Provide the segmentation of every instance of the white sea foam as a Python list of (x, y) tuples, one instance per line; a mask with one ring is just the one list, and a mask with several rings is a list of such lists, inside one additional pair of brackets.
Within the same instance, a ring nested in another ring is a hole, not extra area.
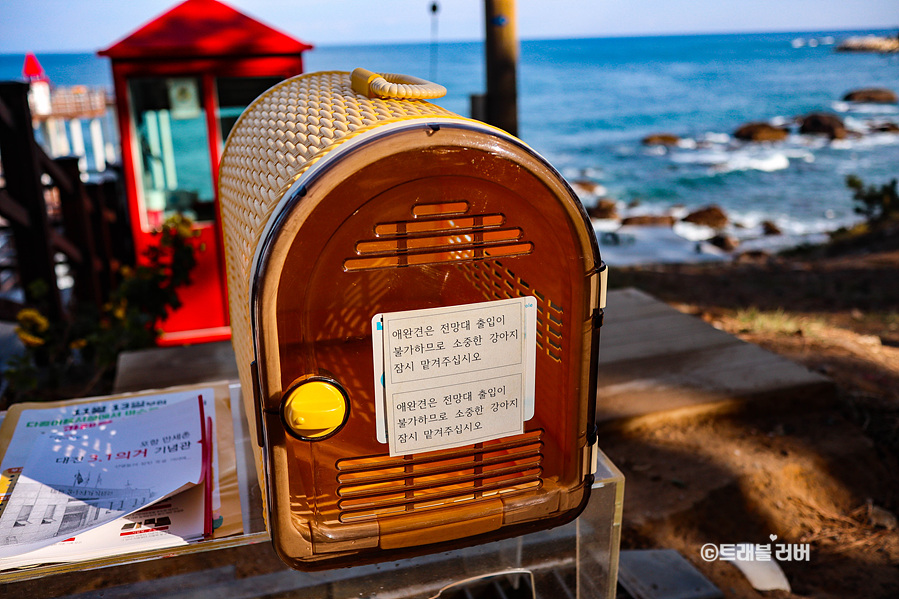
[(801, 160), (805, 162), (810, 163), (815, 161), (815, 154), (805, 147), (787, 146), (782, 149), (782, 153), (788, 158), (792, 160)]
[[(599, 241), (603, 259), (612, 266), (622, 266), (659, 263), (689, 263), (726, 260), (742, 252), (758, 250), (773, 253), (806, 244), (823, 244), (829, 239), (828, 232), (859, 222), (860, 218), (847, 212), (839, 217), (830, 209), (823, 211), (819, 218), (801, 221), (788, 214), (773, 214), (768, 210), (757, 209), (745, 211), (727, 210), (730, 223), (721, 231), (702, 225), (681, 221), (683, 217), (697, 207), (669, 206), (658, 204), (645, 204), (630, 208), (618, 206), (623, 216), (653, 215), (671, 215), (678, 219), (672, 227), (658, 226), (622, 225), (618, 219), (593, 219), (593, 227)], [(740, 246), (730, 254), (710, 244), (709, 240), (720, 232), (735, 238)], [(765, 233), (764, 221), (772, 222), (780, 230), (780, 234), (770, 235)]]
[(730, 135), (726, 133), (714, 132), (710, 132), (701, 136), (701, 140), (705, 142), (716, 144), (725, 144), (729, 143), (732, 139)]
[(733, 147), (729, 145), (716, 144), (693, 151), (687, 150), (672, 152), (670, 159), (677, 164), (707, 166), (720, 173), (724, 172), (754, 170), (769, 172), (786, 169), (790, 166), (790, 158), (800, 159), (809, 162), (814, 161), (814, 156), (807, 148), (786, 146), (778, 144), (777, 149), (773, 149), (769, 146), (746, 145)]
[(870, 103), (860, 103), (841, 101), (837, 101), (830, 103), (833, 110), (843, 113), (854, 113), (872, 115), (890, 115), (899, 114), (899, 106), (892, 104)]
[(773, 152), (766, 155), (761, 155), (757, 156), (748, 154), (735, 153), (731, 158), (724, 166), (725, 170), (730, 171), (735, 171), (756, 170), (766, 172), (772, 172), (785, 169), (789, 167), (789, 159), (783, 152)]
[(899, 134), (893, 133), (872, 133), (859, 138), (851, 139), (833, 140), (830, 144), (831, 149), (848, 150), (865, 149), (874, 147), (894, 145), (899, 144)]
[(846, 116), (843, 120), (844, 126), (849, 130), (860, 132), (866, 132), (869, 127), (867, 121), (851, 116)]
[(701, 241), (692, 241), (679, 235), (672, 228), (664, 227), (627, 225), (612, 231), (603, 231), (595, 228), (603, 261), (612, 266), (627, 266), (644, 264), (679, 263), (690, 263), (716, 261), (722, 261), (728, 259), (727, 253), (708, 243)]
[(704, 241), (713, 237), (717, 233), (713, 228), (703, 225), (681, 221), (677, 221), (673, 227), (674, 232), (685, 239), (692, 241)]
[(726, 164), (731, 158), (731, 154), (725, 150), (713, 149), (707, 149), (694, 152), (680, 152), (672, 154), (671, 160), (681, 164), (692, 164), (708, 166), (718, 166)]

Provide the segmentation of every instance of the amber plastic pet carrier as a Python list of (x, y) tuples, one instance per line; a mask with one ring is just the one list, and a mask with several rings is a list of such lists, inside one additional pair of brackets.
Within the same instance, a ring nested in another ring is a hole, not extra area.
[(443, 93), (439, 86), (410, 77), (355, 71), (299, 75), (268, 90), (243, 113), (230, 134), (223, 156), (219, 180), (233, 336), (248, 420), (258, 435), (257, 465), (266, 495), (267, 524), (280, 557), (297, 569), (315, 569), (385, 560), (497, 539), (561, 524), (574, 518), (587, 502), (593, 477), (595, 374), (605, 283), (596, 241), (583, 207), (561, 176), (526, 144), (496, 128), (455, 115), (425, 100)]

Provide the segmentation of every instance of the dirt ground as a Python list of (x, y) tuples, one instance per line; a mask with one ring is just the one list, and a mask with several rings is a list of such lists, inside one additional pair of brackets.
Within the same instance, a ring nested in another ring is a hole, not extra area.
[[(899, 235), (895, 232), (787, 257), (753, 257), (722, 266), (677, 266), (613, 269), (609, 281), (616, 287), (635, 286), (732, 334), (801, 363), (830, 377), (837, 385), (835, 402), (812, 411), (770, 411), (748, 415), (667, 420), (603, 437), (602, 448), (626, 476), (622, 548), (676, 548), (729, 597), (899, 597), (899, 431)], [(808, 561), (780, 562), (793, 591), (757, 592), (730, 562), (702, 560), (699, 549), (707, 543), (768, 543), (775, 534), (774, 544), (810, 544)]]

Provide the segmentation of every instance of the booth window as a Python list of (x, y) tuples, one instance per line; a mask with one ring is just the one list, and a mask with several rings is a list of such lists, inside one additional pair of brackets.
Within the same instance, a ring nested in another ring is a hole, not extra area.
[(276, 77), (243, 77), (225, 78), (216, 78), (217, 99), (221, 137), (224, 142), (241, 113), (258, 97), (283, 79)]
[(135, 166), (143, 199), (144, 221), (150, 230), (157, 230), (168, 216), (179, 212), (199, 222), (214, 220), (214, 190), (205, 111), (201, 81), (195, 77), (178, 77), (174, 78), (138, 78), (128, 81), (138, 153)]

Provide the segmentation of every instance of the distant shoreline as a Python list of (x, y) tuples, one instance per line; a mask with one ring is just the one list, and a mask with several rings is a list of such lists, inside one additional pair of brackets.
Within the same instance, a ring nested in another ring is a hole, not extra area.
[[(601, 35), (577, 37), (521, 37), (520, 42), (524, 44), (547, 42), (578, 42), (588, 40), (607, 40), (611, 41), (628, 40), (696, 38), (754, 36), (794, 36), (817, 37), (823, 36), (858, 37), (876, 36), (877, 37), (896, 37), (896, 28), (790, 30), (713, 32), (692, 32), (655, 34), (649, 33), (636, 33)], [(368, 48), (430, 45), (430, 39), (350, 43), (338, 42), (315, 43), (316, 48), (323, 49), (358, 48)], [(29, 51), (40, 55), (51, 56), (76, 55), (94, 55), (101, 45), (94, 49), (42, 50), (29, 49), (18, 51), (1, 51), (0, 57), (23, 56)], [(483, 40), (479, 38), (451, 39), (439, 40), (439, 45), (468, 44), (482, 44)]]
[(890, 54), (899, 52), (899, 36), (895, 35), (889, 36), (881, 36), (871, 35), (850, 37), (840, 43), (836, 46), (835, 50), (839, 52), (870, 52), (884, 54)]

